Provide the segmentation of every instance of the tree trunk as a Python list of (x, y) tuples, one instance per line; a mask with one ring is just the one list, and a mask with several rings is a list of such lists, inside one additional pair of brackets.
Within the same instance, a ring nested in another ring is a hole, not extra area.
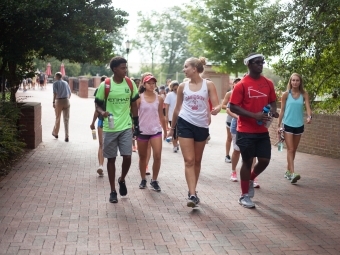
[(17, 64), (13, 62), (9, 61), (8, 63), (9, 75), (8, 82), (9, 80), (10, 89), (10, 93), (11, 93), (10, 97), (10, 101), (14, 103), (16, 102), (16, 93), (19, 87), (20, 81), (21, 81), (21, 77), (17, 77)]

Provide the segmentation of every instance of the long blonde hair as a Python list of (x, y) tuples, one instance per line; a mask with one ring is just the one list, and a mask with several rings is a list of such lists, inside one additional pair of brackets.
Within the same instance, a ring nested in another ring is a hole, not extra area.
[(295, 76), (299, 77), (300, 81), (299, 90), (301, 94), (304, 94), (305, 92), (303, 82), (302, 76), (301, 75), (297, 73), (293, 73), (290, 77), (289, 81), (287, 85), (287, 91), (290, 91), (292, 88), (291, 81), (293, 76)]

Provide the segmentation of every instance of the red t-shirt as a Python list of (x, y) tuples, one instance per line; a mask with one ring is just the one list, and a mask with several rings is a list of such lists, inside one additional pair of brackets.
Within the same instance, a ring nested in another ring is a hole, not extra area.
[[(254, 79), (248, 75), (239, 82), (234, 86), (233, 92), (230, 99), (230, 103), (239, 106), (248, 111), (253, 113), (262, 112), (264, 107), (268, 104), (276, 101), (276, 96), (273, 83), (269, 80), (262, 76), (258, 79)], [(264, 125), (257, 125), (256, 119), (243, 116), (239, 116), (238, 120), (237, 131), (241, 132), (250, 133), (264, 133), (269, 131)]]

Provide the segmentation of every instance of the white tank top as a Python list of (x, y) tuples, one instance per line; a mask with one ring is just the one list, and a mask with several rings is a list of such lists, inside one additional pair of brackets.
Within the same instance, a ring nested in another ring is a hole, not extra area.
[(182, 107), (179, 114), (179, 117), (196, 126), (205, 128), (209, 128), (209, 111), (208, 113), (209, 107), (208, 99), (209, 97), (207, 83), (205, 79), (203, 79), (202, 86), (200, 90), (195, 92), (191, 91), (189, 87), (189, 82), (185, 82), (183, 93), (183, 100)]

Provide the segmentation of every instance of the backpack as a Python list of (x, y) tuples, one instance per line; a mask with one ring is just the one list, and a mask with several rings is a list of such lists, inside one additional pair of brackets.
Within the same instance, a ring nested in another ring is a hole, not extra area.
[[(111, 78), (106, 78), (105, 81), (105, 89), (104, 91), (105, 95), (104, 100), (105, 98), (105, 105), (106, 107), (106, 103), (109, 93), (110, 93), (111, 85)], [(130, 78), (126, 76), (125, 79), (129, 87), (131, 93), (130, 95), (130, 99), (131, 101), (133, 90), (133, 86), (132, 82)]]

